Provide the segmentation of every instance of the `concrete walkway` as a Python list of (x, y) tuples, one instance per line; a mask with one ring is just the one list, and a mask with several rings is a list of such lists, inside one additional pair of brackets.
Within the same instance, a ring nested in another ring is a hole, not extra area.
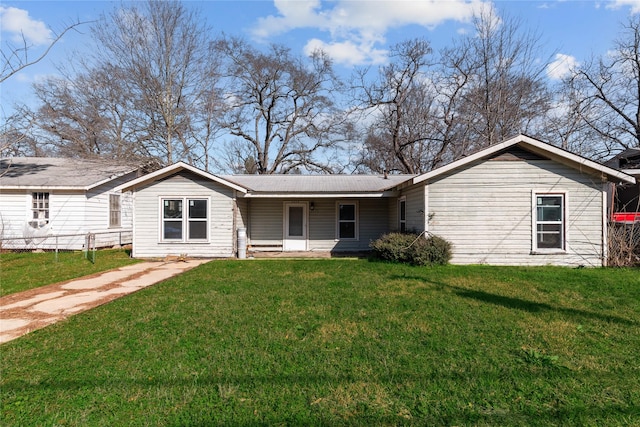
[(184, 261), (158, 262), (142, 262), (101, 273), (5, 296), (0, 298), (0, 343), (4, 343), (73, 315), (103, 304), (125, 295), (160, 282), (209, 261), (210, 260), (188, 260)]

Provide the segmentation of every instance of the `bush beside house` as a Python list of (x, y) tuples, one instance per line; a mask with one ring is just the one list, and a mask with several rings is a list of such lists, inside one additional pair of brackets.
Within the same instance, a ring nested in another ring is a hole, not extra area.
[(372, 254), (375, 258), (383, 260), (421, 266), (436, 265), (444, 265), (448, 263), (451, 258), (451, 244), (446, 240), (434, 235), (423, 237), (423, 234), (409, 233), (388, 233), (371, 243)]

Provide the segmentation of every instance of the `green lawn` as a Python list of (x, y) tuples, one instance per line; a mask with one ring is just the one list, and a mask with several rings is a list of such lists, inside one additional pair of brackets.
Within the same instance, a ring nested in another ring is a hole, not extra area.
[(84, 253), (80, 251), (58, 253), (56, 262), (56, 254), (52, 252), (38, 253), (27, 252), (23, 253), (6, 253), (0, 254), (0, 296), (22, 291), (79, 277), (104, 271), (137, 262), (129, 257), (128, 251), (122, 250), (100, 250), (95, 253), (95, 263), (85, 259)]
[(526, 426), (535, 425), (620, 426), (640, 425), (640, 270), (626, 269), (501, 268), (481, 266), (424, 268), (345, 259), (292, 261), (288, 260), (214, 261), (182, 275), (0, 346), (1, 377), (0, 382), (1, 426), (79, 426), (342, 425), (389, 425)]

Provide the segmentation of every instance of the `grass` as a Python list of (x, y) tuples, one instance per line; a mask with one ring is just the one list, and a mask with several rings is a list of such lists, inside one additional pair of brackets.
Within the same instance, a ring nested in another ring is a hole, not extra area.
[(2, 371), (0, 387), (1, 425), (130, 426), (288, 425), (467, 425), (525, 426), (534, 425), (625, 426), (640, 425), (640, 271), (628, 269), (503, 268), (480, 266), (423, 268), (355, 260), (214, 261), (159, 284), (3, 345), (0, 352)]
[(57, 262), (55, 252), (36, 253), (25, 252), (21, 253), (0, 253), (0, 296), (22, 291), (103, 271), (134, 263), (139, 261), (130, 258), (127, 250), (101, 250), (96, 252), (95, 264), (84, 258), (84, 253), (79, 251), (67, 252), (59, 252)]

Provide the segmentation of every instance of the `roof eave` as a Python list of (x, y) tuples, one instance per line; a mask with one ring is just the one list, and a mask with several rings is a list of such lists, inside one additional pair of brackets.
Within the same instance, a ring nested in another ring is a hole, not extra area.
[(176, 163), (140, 177), (116, 187), (116, 190), (127, 191), (133, 191), (137, 187), (170, 176), (183, 170), (187, 170), (197, 175), (238, 191), (241, 193), (246, 193), (247, 189), (229, 181), (194, 167), (183, 162), (178, 162)]
[(289, 192), (249, 192), (240, 196), (244, 198), (248, 198), (283, 199), (290, 199), (294, 198), (299, 199), (318, 199), (322, 198), (326, 199), (369, 198), (388, 198), (397, 196), (398, 192), (394, 190), (386, 190), (384, 191), (358, 192), (307, 192), (303, 193)]
[(93, 187), (67, 186), (43, 185), (10, 185), (8, 186), (0, 186), (0, 190), (18, 190), (41, 191), (51, 190), (60, 191), (70, 191), (85, 192), (91, 189)]
[(85, 188), (87, 189), (85, 190), (90, 190), (111, 181), (121, 177), (128, 174), (135, 172), (140, 168), (136, 167), (132, 168), (132, 169), (121, 172), (114, 173), (114, 174), (109, 177), (95, 183), (91, 184)]
[(540, 153), (553, 155), (559, 161), (574, 166), (570, 163), (576, 164), (581, 167), (583, 166), (606, 175), (608, 180), (613, 181), (613, 178), (629, 183), (635, 183), (635, 178), (625, 173), (590, 160), (554, 146), (524, 135), (518, 135), (518, 136), (494, 145), (471, 155), (429, 172), (418, 176), (413, 179), (412, 183), (416, 184), (436, 178), (450, 171), (464, 167), (466, 165), (490, 156), (502, 150), (518, 144), (522, 144)]

